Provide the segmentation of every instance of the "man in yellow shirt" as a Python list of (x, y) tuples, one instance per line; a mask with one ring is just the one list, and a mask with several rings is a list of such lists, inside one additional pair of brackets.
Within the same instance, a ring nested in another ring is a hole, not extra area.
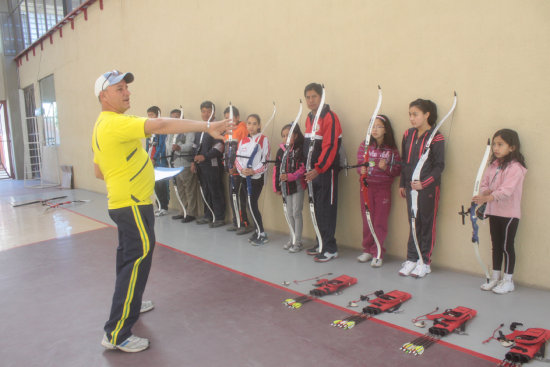
[(155, 217), (151, 199), (155, 182), (153, 165), (140, 140), (152, 134), (173, 134), (191, 132), (207, 132), (220, 140), (224, 131), (232, 128), (228, 120), (213, 122), (205, 122), (168, 118), (147, 118), (123, 114), (130, 108), (130, 92), (127, 85), (134, 80), (133, 74), (114, 70), (103, 74), (95, 81), (95, 94), (101, 104), (102, 110), (94, 126), (92, 141), (92, 147), (94, 154), (94, 168), (96, 177), (104, 180), (107, 188), (109, 216), (117, 224), (119, 242), (116, 261), (116, 280), (110, 316), (104, 327), (105, 333), (101, 344), (108, 349), (117, 349), (127, 352), (139, 352), (149, 347), (149, 340), (132, 335), (131, 329), (139, 317), (140, 312), (146, 312), (155, 307), (151, 301), (142, 301), (142, 297), (149, 273), (155, 241), (154, 225)]

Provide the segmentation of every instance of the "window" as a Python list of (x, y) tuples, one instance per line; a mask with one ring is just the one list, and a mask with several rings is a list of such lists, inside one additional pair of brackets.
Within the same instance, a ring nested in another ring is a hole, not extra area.
[(53, 75), (49, 75), (39, 81), (41, 100), (41, 115), (43, 116), (44, 130), (44, 141), (45, 145), (60, 145), (59, 126), (56, 100), (55, 96), (54, 79)]

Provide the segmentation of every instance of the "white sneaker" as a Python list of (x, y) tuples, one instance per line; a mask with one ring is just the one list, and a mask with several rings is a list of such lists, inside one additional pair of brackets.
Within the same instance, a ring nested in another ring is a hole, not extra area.
[(299, 242), (296, 244), (291, 246), (288, 251), (290, 252), (288, 253), (295, 253), (300, 252), (303, 248), (303, 244), (300, 242)]
[(327, 262), (333, 259), (339, 258), (338, 257), (338, 252), (331, 253), (329, 252), (324, 252), (323, 254), (319, 254), (314, 257), (314, 261), (317, 262)]
[(488, 282), (483, 283), (480, 287), (481, 290), (488, 291), (492, 290), (498, 284), (499, 280), (497, 279), (493, 279)]
[(362, 263), (366, 262), (372, 259), (374, 257), (369, 253), (367, 253), (363, 252), (362, 254), (357, 257), (357, 260)]
[(408, 260), (402, 264), (402, 268), (399, 271), (399, 275), (404, 276), (409, 276), (411, 273), (415, 268), (417, 264), (416, 262), (410, 261)]
[(292, 246), (292, 242), (290, 241), (286, 243), (283, 247), (284, 250), (289, 250)]
[(101, 344), (104, 347), (111, 350), (118, 349), (122, 351), (131, 353), (143, 351), (149, 347), (149, 340), (145, 338), (141, 338), (133, 335), (131, 336), (120, 344), (116, 346), (109, 341), (106, 334), (104, 334)]
[(111, 343), (110, 342), (108, 339), (106, 334), (105, 333), (101, 342), (101, 345), (105, 348), (111, 350), (115, 350), (116, 348), (116, 346)]
[(159, 211), (155, 213), (155, 216), (159, 216), (158, 217), (166, 215), (168, 212), (168, 211), (164, 209), (159, 209), (161, 210), (157, 210)]
[(371, 262), (371, 267), (377, 268), (382, 266), (383, 262), (383, 259), (373, 258)]
[(144, 301), (142, 301), (140, 309), (140, 313), (144, 313), (149, 311), (153, 309), (154, 307), (154, 305), (152, 301), (148, 300)]
[(410, 275), (413, 277), (418, 278), (422, 278), (428, 274), (432, 272), (431, 271), (430, 265), (425, 264), (417, 263), (417, 265)]
[(505, 294), (514, 291), (515, 288), (512, 280), (501, 280), (498, 284), (498, 285), (493, 288), (492, 291), (497, 294)]

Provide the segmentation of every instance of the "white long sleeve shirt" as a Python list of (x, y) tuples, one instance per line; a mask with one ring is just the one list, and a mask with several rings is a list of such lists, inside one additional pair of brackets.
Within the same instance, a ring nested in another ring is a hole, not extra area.
[(255, 141), (257, 141), (258, 146), (258, 150), (252, 161), (251, 167), (254, 171), (254, 175), (251, 176), (252, 179), (259, 179), (265, 172), (267, 168), (267, 163), (265, 162), (269, 159), (270, 153), (270, 149), (267, 137), (259, 133), (251, 137), (249, 136), (242, 139), (239, 143), (235, 165), (239, 173), (242, 177), (246, 177), (241, 173), (243, 169), (248, 168), (248, 164), (249, 158), (252, 154), (255, 147)]

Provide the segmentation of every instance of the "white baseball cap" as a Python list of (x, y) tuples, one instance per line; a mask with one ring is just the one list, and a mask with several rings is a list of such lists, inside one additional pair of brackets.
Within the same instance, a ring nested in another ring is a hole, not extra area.
[(108, 86), (116, 84), (123, 80), (129, 83), (133, 82), (134, 78), (133, 74), (129, 72), (123, 73), (117, 70), (113, 70), (100, 75), (97, 79), (95, 83), (95, 93), (96, 97), (99, 97), (100, 92), (106, 89)]

